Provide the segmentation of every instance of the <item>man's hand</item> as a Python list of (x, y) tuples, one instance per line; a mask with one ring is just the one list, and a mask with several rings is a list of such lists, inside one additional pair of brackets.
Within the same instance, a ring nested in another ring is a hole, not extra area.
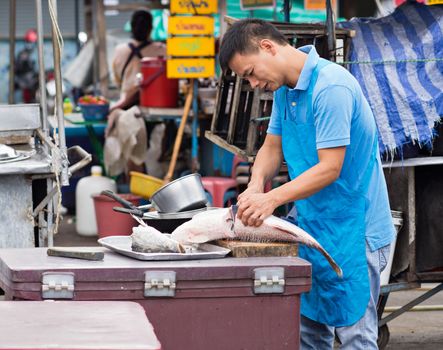
[(249, 183), (247, 189), (238, 196), (238, 200), (240, 200), (243, 198), (245, 198), (252, 194), (261, 193), (263, 193), (263, 186), (255, 185), (251, 183)]
[(244, 225), (255, 226), (260, 226), (265, 218), (273, 213), (274, 210), (279, 204), (276, 198), (274, 190), (263, 194), (266, 181), (272, 179), (278, 171), (281, 165), (283, 159), (281, 137), (276, 135), (267, 134), (263, 145), (258, 152), (252, 170), (251, 180), (247, 188), (238, 198), (238, 218), (242, 221)]
[(245, 191), (239, 197), (238, 206), (238, 210), (237, 215), (244, 225), (249, 226), (260, 226), (265, 218), (273, 214), (274, 211), (278, 204), (275, 200), (271, 192), (265, 193), (254, 193), (252, 188), (249, 192)]

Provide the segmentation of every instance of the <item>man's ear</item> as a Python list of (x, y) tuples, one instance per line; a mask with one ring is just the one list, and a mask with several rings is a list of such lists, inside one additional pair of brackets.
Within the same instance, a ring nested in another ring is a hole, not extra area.
[(266, 39), (261, 39), (259, 42), (259, 47), (263, 50), (272, 54), (273, 55), (275, 55), (276, 51), (276, 45), (272, 40)]

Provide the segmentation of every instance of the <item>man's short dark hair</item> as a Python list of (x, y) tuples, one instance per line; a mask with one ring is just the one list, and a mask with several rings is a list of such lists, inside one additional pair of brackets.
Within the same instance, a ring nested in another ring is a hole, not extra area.
[(132, 37), (136, 40), (141, 42), (147, 40), (150, 33), (152, 29), (152, 21), (153, 21), (151, 13), (147, 11), (143, 10), (138, 10), (132, 15), (131, 22), (131, 27)]
[(269, 39), (281, 45), (286, 45), (288, 42), (284, 35), (277, 30), (271, 23), (258, 19), (244, 19), (236, 22), (230, 27), (224, 35), (222, 41), (220, 48), (219, 57), (220, 65), (224, 71), (228, 68), (229, 63), (235, 54), (245, 54), (254, 53), (259, 50), (259, 41), (263, 39)]

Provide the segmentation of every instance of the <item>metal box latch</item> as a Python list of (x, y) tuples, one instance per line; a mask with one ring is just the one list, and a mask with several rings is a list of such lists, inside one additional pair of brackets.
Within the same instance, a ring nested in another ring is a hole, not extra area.
[(147, 297), (174, 297), (176, 288), (176, 271), (147, 271), (145, 273), (144, 296)]
[(59, 273), (45, 272), (42, 276), (42, 299), (73, 299), (74, 295), (74, 273)]
[(284, 267), (265, 267), (261, 268), (254, 268), (254, 285), (253, 289), (255, 294), (272, 293), (283, 293), (285, 285), (284, 272)]

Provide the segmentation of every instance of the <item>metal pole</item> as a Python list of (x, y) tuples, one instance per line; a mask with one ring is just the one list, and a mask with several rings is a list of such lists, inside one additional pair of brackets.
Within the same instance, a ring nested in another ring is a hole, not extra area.
[[(45, 73), (44, 54), (44, 36), (43, 21), (42, 0), (36, 0), (36, 14), (38, 39), (37, 43), (38, 49), (39, 75), (40, 101), (40, 105), (42, 114), (41, 118), (42, 122), (42, 131), (45, 136), (49, 136), (49, 128), (47, 106), (46, 81)], [(47, 244), (49, 247), (53, 246), (53, 201), (49, 201), (47, 207), (46, 222), (45, 219), (45, 215), (39, 215), (38, 219), (39, 223), (38, 226), (40, 231), (39, 236), (39, 246), (44, 246), (45, 241), (47, 238)], [(47, 188), (46, 193), (50, 193), (55, 190), (52, 178), (51, 180), (49, 177), (46, 181), (46, 186)], [(43, 146), (47, 154), (49, 154), (49, 147), (46, 142), (43, 142)]]
[(80, 30), (80, 24), (79, 5), (79, 0), (75, 0), (74, 4), (75, 8), (74, 10), (75, 16), (74, 14), (75, 22), (75, 30), (76, 40), (77, 54), (80, 50), (80, 43), (78, 37)]
[(416, 191), (415, 170), (415, 166), (407, 167), (407, 178), (408, 188), (407, 192), (408, 208), (407, 212), (408, 234), (408, 251), (409, 269), (407, 273), (407, 281), (417, 281), (416, 270), (416, 229)]
[(14, 85), (15, 71), (15, 53), (16, 19), (16, 0), (10, 0), (9, 5), (10, 3), (10, 14), (9, 43), (10, 56), (9, 77), (9, 98), (8, 100), (9, 104), (14, 104), (14, 96), (15, 88), (14, 90), (15, 83)]
[[(64, 122), (63, 107), (62, 76), (61, 78), (61, 53), (55, 25), (57, 24), (52, 21), (52, 37), (53, 47), (54, 67), (54, 71), (56, 90), (55, 104), (56, 108), (56, 114), (58, 125), (59, 144), (61, 159), (61, 183), (63, 187), (69, 185), (68, 167), (67, 152), (65, 132)], [(54, 10), (55, 19), (57, 22), (57, 0), (49, 0), (49, 4)]]
[(425, 293), (417, 298), (411, 301), (399, 309), (391, 313), (386, 317), (384, 318), (379, 321), (379, 327), (384, 325), (397, 317), (403, 313), (411, 309), (415, 306), (428, 299), (442, 290), (443, 290), (443, 283), (441, 283), (429, 291)]
[(192, 156), (192, 172), (195, 172), (199, 170), (198, 153), (198, 79), (194, 79), (193, 100), (193, 109), (192, 132), (192, 146), (191, 150)]
[(107, 61), (106, 29), (105, 8), (103, 0), (97, 0), (97, 10), (96, 15), (98, 46), (98, 61), (99, 65), (98, 69), (99, 79), (99, 84), (100, 90), (102, 95), (107, 96), (108, 92), (109, 82), (109, 74), (108, 70)]
[(327, 16), (326, 20), (327, 34), (328, 52), (330, 60), (335, 61), (336, 40), (335, 29), (335, 17), (334, 12), (332, 8), (332, 5), (331, 0), (326, 0), (326, 6)]
[(290, 22), (290, 0), (284, 0), (283, 11), (284, 9), (284, 21), (286, 22)]
[[(40, 97), (41, 110), (42, 112), (42, 129), (45, 135), (48, 135), (49, 133), (47, 114), (47, 106), (46, 83), (45, 76), (44, 53), (43, 55), (44, 47), (44, 36), (43, 27), (42, 4), (42, 0), (36, 0), (36, 15), (37, 23), (38, 43), (37, 41), (38, 47), (39, 77)], [(44, 146), (47, 147), (47, 145)]]

